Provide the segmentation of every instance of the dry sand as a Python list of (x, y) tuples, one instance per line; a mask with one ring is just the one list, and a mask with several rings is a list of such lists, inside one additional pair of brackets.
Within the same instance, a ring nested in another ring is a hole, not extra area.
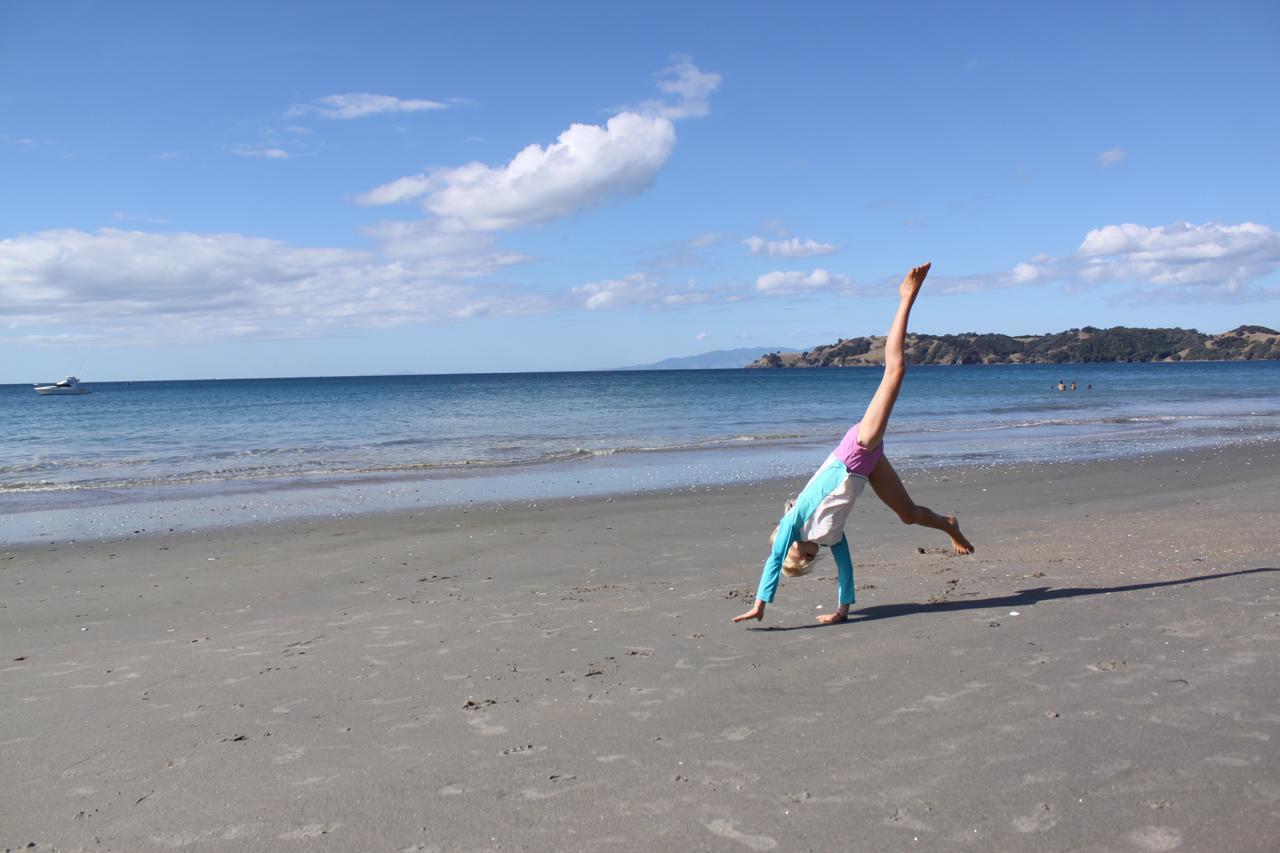
[(798, 483), (361, 519), (92, 543), (55, 543), (0, 552), (0, 848), (75, 849), (572, 850), (1275, 850), (1280, 833), (1280, 563), (1277, 548), (1280, 446), (1264, 445), (1101, 465), (1026, 466), (907, 478), (916, 500), (959, 514), (979, 553), (952, 557), (936, 532), (902, 526), (868, 491), (850, 523), (860, 597), (850, 623), (819, 628), (813, 618), (836, 601), (829, 555), (809, 579), (785, 580), (763, 626), (729, 624), (749, 604), (777, 508)]

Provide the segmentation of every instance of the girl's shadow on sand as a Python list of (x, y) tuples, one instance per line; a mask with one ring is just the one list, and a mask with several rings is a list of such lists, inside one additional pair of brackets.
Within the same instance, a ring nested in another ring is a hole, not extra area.
[[(840, 625), (926, 613), (980, 609), (1028, 606), (1044, 601), (1094, 595), (1125, 592), (1196, 583), (1238, 576), (1280, 572), (1278, 568), (1261, 567), (1252, 569), (1212, 574), (1165, 581), (1107, 587), (1067, 587), (1063, 588), (1041, 587), (1021, 590), (1011, 595), (959, 601), (943, 601), (935, 603), (906, 603), (877, 605), (853, 611), (845, 622), (834, 624)], [(831, 627), (831, 625), (806, 624), (793, 626), (756, 626), (749, 630), (774, 631), (785, 631)]]

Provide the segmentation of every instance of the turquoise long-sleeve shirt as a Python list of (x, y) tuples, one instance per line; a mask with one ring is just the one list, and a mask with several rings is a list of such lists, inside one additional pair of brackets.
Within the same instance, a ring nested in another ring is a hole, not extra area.
[[(756, 598), (766, 603), (772, 603), (779, 582), (783, 560), (792, 543), (802, 540), (805, 525), (828, 496), (840, 489), (846, 477), (859, 475), (850, 474), (840, 461), (832, 458), (820, 468), (797, 498), (795, 504), (780, 520), (772, 550), (765, 562)], [(840, 605), (854, 604), (855, 600), (853, 564), (846, 536), (842, 535), (830, 548), (838, 570), (838, 591)]]

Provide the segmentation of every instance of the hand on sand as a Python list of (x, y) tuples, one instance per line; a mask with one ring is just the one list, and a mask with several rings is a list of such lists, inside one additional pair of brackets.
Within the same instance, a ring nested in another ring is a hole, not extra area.
[(931, 261), (910, 270), (905, 276), (900, 285), (900, 297), (905, 300), (914, 301), (931, 267)]
[(757, 600), (751, 610), (738, 616), (734, 617), (732, 621), (735, 623), (752, 619), (762, 620), (765, 608), (765, 601)]

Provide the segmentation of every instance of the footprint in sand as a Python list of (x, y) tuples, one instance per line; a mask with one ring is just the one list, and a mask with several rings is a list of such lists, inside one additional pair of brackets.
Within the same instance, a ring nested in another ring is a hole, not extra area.
[(934, 832), (933, 827), (911, 815), (906, 808), (898, 807), (894, 813), (882, 821), (885, 826), (905, 828), (918, 832)]
[(1047, 803), (1039, 803), (1030, 815), (1017, 817), (1011, 823), (1018, 832), (1027, 833), (1046, 831), (1054, 827), (1057, 822), (1054, 806)]
[(271, 709), (271, 713), (280, 715), (289, 714), (294, 706), (309, 701), (305, 698), (301, 698), (285, 703), (281, 704)]
[(735, 841), (757, 851), (766, 851), (776, 849), (779, 843), (769, 836), (759, 835), (752, 835), (741, 832), (736, 829), (737, 822), (723, 819), (717, 819), (704, 824), (705, 828), (718, 836)]
[(329, 824), (308, 824), (280, 834), (276, 837), (282, 840), (304, 840), (317, 838), (332, 833), (341, 827), (343, 823), (333, 823)]
[(1125, 838), (1140, 848), (1155, 853), (1161, 853), (1174, 850), (1181, 846), (1183, 841), (1181, 833), (1176, 829), (1169, 827), (1149, 826), (1133, 830), (1126, 834)]
[(468, 720), (468, 725), (474, 728), (482, 735), (498, 735), (506, 733), (507, 729), (502, 726), (489, 724), (490, 714), (482, 714)]
[(307, 751), (307, 747), (294, 747), (272, 758), (272, 763), (277, 765), (290, 763), (297, 760), (303, 756)]

